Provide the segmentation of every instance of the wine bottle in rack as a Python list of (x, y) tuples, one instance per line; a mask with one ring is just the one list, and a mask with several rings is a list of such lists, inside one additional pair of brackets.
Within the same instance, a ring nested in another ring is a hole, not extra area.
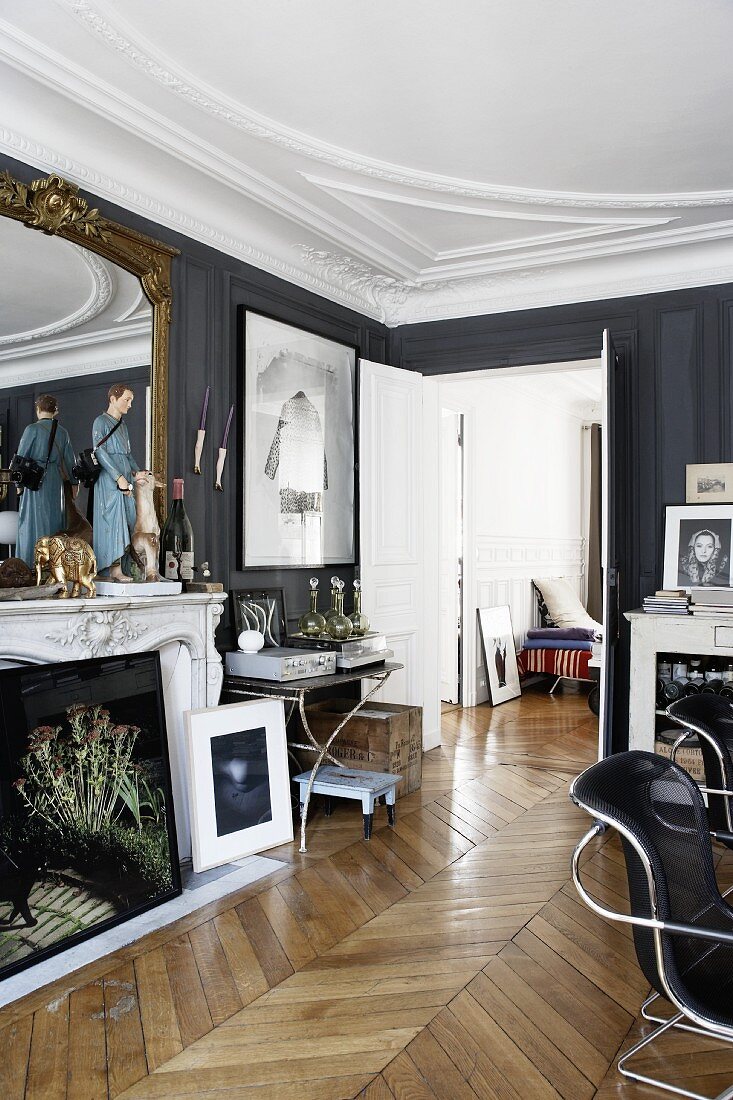
[(184, 506), (184, 480), (176, 477), (173, 481), (173, 498), (171, 508), (160, 536), (160, 571), (165, 579), (185, 582), (193, 579), (194, 567), (194, 543), (192, 527)]

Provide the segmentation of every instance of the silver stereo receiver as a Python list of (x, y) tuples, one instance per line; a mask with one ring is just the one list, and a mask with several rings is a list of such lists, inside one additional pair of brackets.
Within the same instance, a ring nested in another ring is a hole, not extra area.
[(281, 682), (335, 674), (336, 670), (336, 656), (335, 652), (317, 651), (309, 651), (304, 649), (273, 647), (254, 653), (247, 653), (239, 650), (225, 653), (225, 667), (228, 674), (242, 677), (271, 680)]

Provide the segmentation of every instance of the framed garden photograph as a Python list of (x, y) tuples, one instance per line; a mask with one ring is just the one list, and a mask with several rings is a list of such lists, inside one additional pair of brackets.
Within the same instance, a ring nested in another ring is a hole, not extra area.
[(487, 686), (490, 702), (495, 705), (508, 701), (521, 695), (521, 691), (516, 656), (516, 651), (509, 605), (490, 608), (483, 608), (477, 610), (481, 635)]
[(283, 702), (276, 700), (253, 700), (244, 702), (184, 712), (188, 752), (194, 872), (202, 871), (248, 856), (294, 839)]
[(181, 893), (159, 659), (157, 652), (0, 670), (0, 979), (166, 901)]
[(240, 310), (244, 353), (242, 397), (244, 407), (241, 458), (242, 528), (242, 568), (296, 568), (354, 563), (355, 557), (355, 451), (356, 349), (249, 310)]
[(690, 504), (666, 506), (665, 513), (663, 588), (731, 587), (731, 551), (733, 528), (733, 505)]
[(282, 588), (267, 589), (233, 590), (231, 594), (235, 627), (237, 638), (242, 631), (255, 630), (261, 632), (265, 640), (264, 648), (285, 646), (288, 632), (287, 617), (284, 592)]

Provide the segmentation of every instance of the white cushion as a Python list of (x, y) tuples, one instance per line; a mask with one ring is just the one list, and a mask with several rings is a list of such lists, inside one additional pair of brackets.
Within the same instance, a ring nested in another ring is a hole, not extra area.
[(562, 627), (580, 627), (594, 630), (600, 635), (602, 628), (601, 624), (591, 618), (583, 606), (579, 598), (569, 583), (565, 578), (534, 578), (533, 583), (540, 592), (547, 608), (548, 617), (555, 626)]

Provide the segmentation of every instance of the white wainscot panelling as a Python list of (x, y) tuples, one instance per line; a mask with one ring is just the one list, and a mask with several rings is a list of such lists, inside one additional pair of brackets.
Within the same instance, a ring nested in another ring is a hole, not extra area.
[(376, 587), (374, 597), (374, 612), (378, 615), (382, 613), (416, 615), (415, 585), (410, 581), (398, 581), (396, 582), (379, 582)]

